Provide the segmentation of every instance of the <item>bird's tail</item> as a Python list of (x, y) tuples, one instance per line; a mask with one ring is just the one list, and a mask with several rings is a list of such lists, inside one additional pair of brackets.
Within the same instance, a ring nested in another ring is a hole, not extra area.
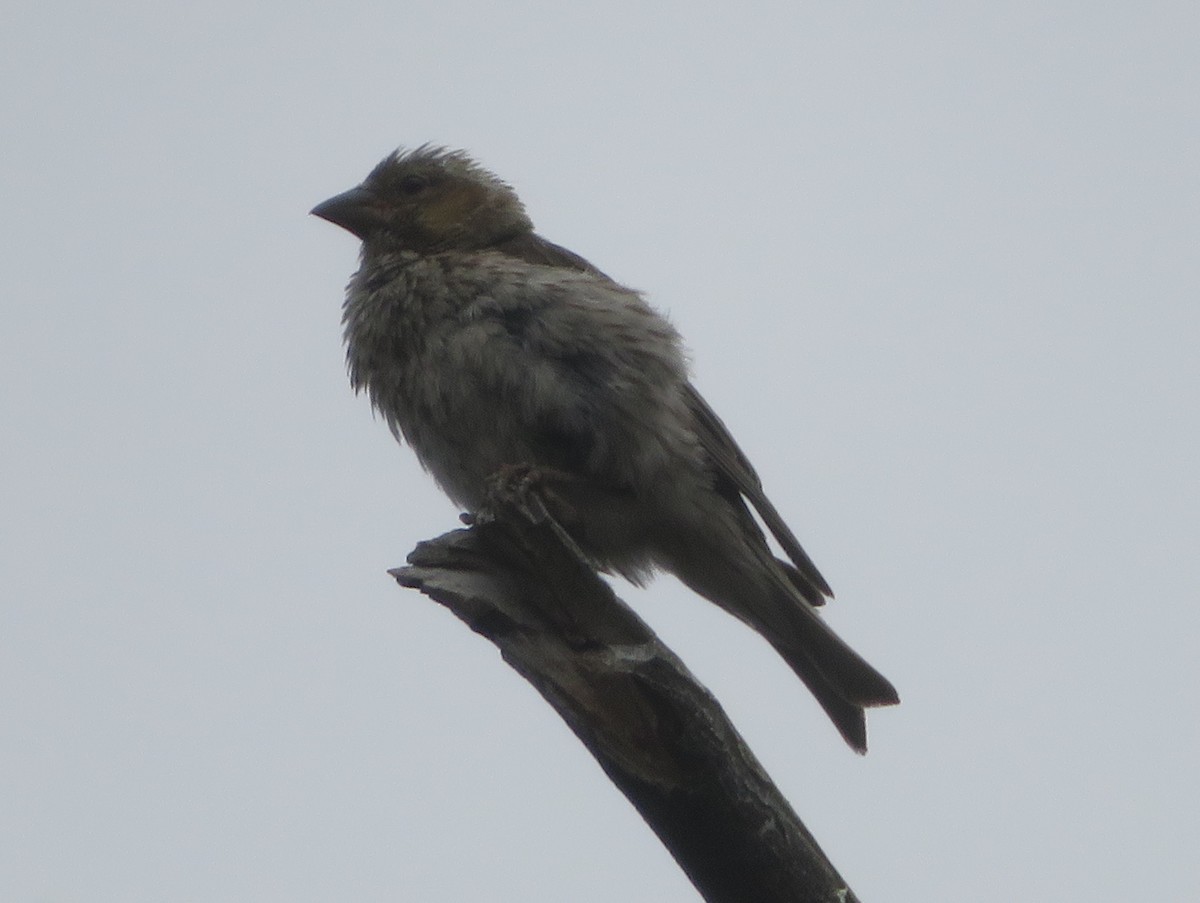
[(807, 686), (849, 745), (858, 753), (865, 753), (867, 748), (865, 708), (898, 704), (899, 696), (893, 685), (834, 632), (816, 611), (804, 604), (789, 600), (793, 616), (787, 618), (788, 626), (751, 623), (772, 645)]
[(730, 553), (730, 547), (703, 549), (705, 543), (694, 535), (674, 549), (667, 565), (686, 585), (742, 620), (762, 635), (778, 652), (811, 691), (849, 745), (860, 754), (866, 751), (865, 709), (899, 703), (899, 695), (891, 683), (835, 633), (809, 601), (805, 600), (776, 560), (746, 549), (748, 561)]

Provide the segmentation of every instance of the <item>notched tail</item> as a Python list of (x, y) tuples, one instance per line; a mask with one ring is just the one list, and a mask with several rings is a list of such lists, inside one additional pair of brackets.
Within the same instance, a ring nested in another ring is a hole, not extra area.
[(781, 642), (768, 634), (768, 638), (812, 693), (849, 745), (861, 755), (867, 750), (865, 709), (899, 704), (899, 696), (892, 683), (850, 647), (827, 626), (815, 611), (807, 608), (797, 620), (798, 628), (789, 640)]

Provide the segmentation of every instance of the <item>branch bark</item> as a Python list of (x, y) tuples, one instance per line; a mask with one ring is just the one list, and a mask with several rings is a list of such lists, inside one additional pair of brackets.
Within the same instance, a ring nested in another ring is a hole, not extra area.
[(389, 571), (401, 585), (416, 588), (448, 609), (499, 648), (504, 659), (534, 686), (558, 712), (660, 838), (707, 902), (717, 903), (856, 903), (857, 899), (753, 755), (714, 698), (593, 569), (547, 511), (540, 497), (526, 488), (523, 493), (497, 492), (490, 512), (480, 515), (472, 526), (420, 544), (409, 557), (409, 566)]

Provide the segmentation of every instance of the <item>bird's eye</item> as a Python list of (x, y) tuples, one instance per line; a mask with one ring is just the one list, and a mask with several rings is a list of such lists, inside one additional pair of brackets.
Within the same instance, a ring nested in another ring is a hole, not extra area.
[(399, 191), (405, 195), (411, 196), (419, 193), (428, 186), (429, 180), (424, 177), (417, 175), (406, 175), (399, 180), (398, 187)]

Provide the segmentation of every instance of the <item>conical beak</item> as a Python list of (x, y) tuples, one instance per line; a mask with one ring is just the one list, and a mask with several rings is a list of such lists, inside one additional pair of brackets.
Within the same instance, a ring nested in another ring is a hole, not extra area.
[(383, 226), (385, 222), (384, 209), (375, 194), (366, 188), (359, 186), (335, 196), (319, 204), (311, 210), (312, 214), (344, 228), (361, 239), (365, 239), (369, 234)]

